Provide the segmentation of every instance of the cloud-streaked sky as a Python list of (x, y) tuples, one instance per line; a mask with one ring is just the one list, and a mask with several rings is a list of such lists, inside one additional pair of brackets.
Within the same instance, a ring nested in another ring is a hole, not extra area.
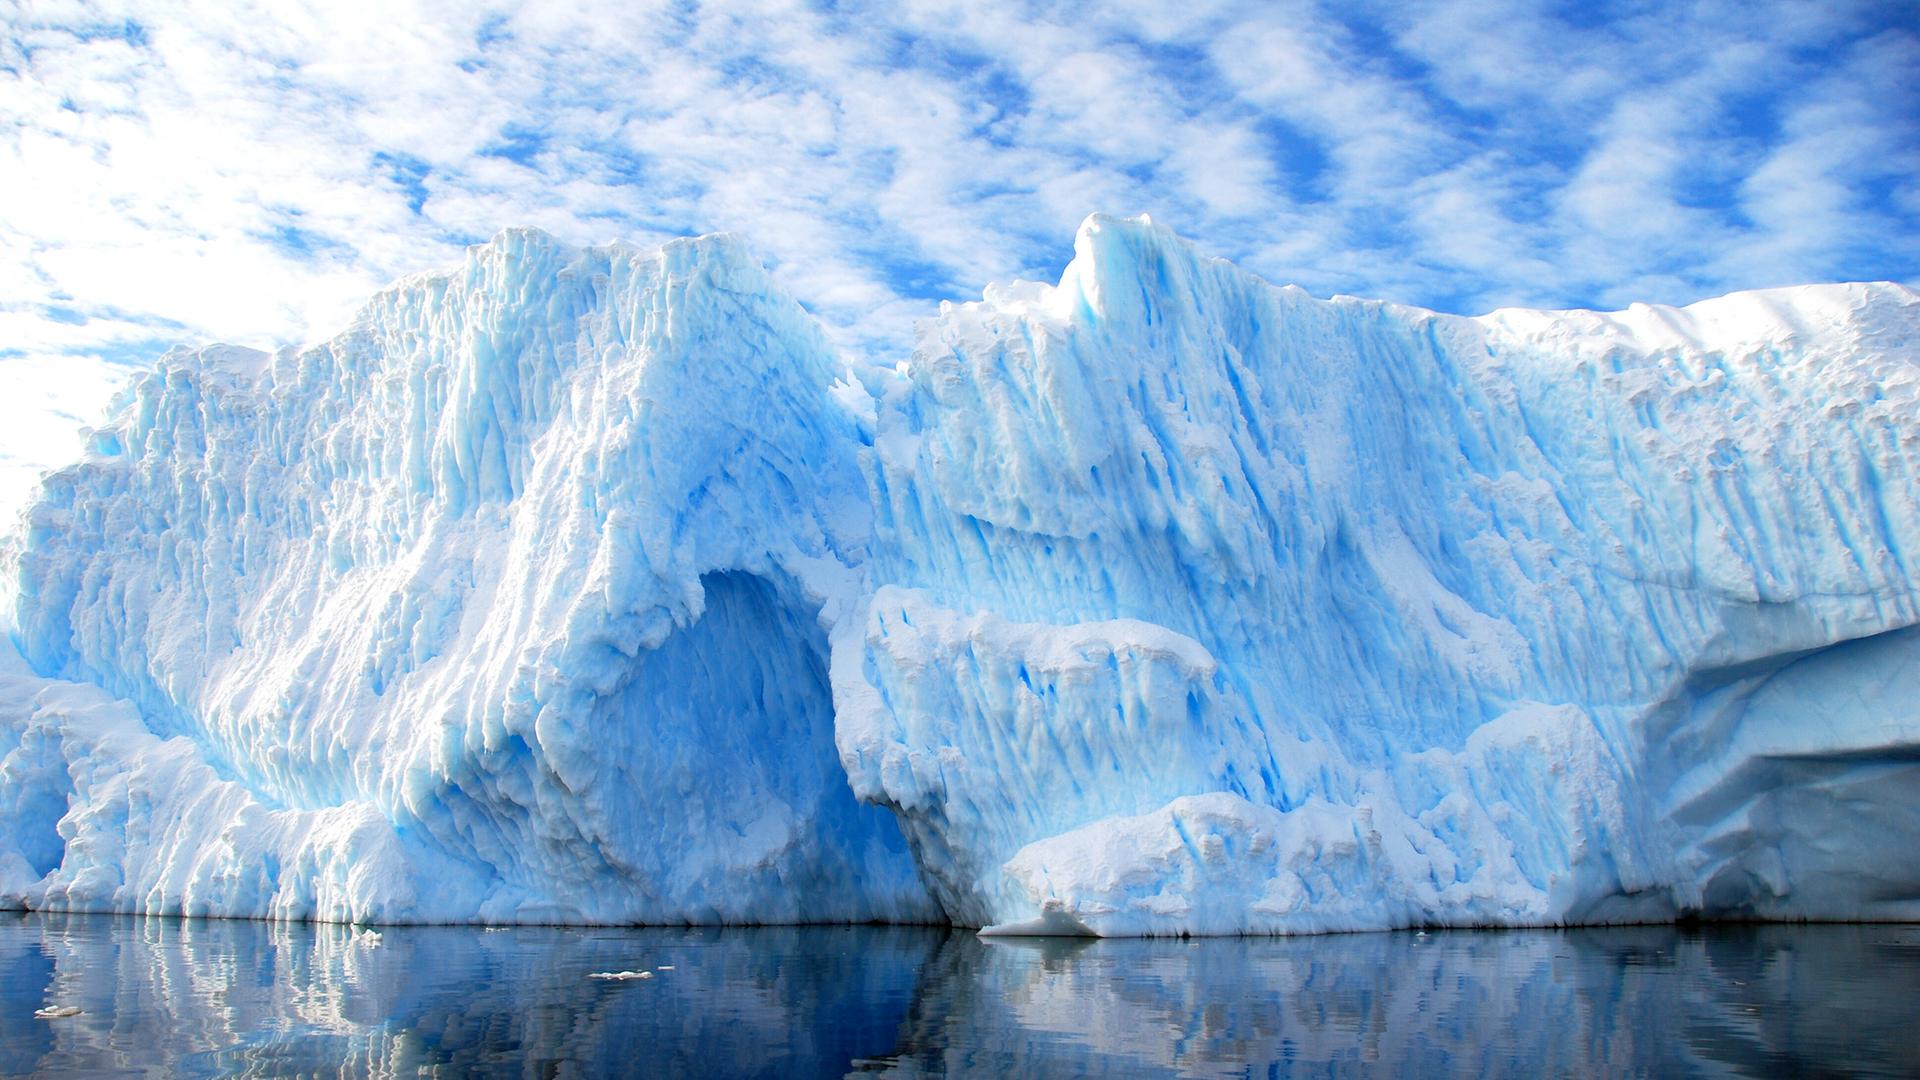
[(358, 300), (399, 274), (440, 266), (506, 225), (535, 224), (571, 242), (644, 241), (722, 229), (743, 234), (850, 351), (905, 356), (912, 320), (1001, 278), (1056, 278), (1087, 212), (1151, 213), (1214, 253), (1318, 294), (1358, 293), (1473, 314), (1496, 306), (1620, 306), (1634, 300), (1682, 303), (1734, 289), (1836, 279), (1920, 278), (1920, 6), (1908, 0), (1673, 4), (1440, 0), (1430, 3), (1229, 3), (1218, 0), (1045, 6), (980, 2), (499, 4), (390, 0), (246, 5), (235, 0), (17, 1), (0, 12), (0, 372), (143, 360), (175, 342), (305, 343), (340, 329)]

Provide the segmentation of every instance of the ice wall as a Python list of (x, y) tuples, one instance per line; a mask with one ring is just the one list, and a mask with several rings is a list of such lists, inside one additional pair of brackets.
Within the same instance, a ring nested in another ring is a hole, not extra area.
[(10, 558), (17, 659), (0, 672), (0, 806), (24, 824), (0, 842), (0, 895), (25, 905), (397, 920), (756, 921), (941, 918), (1008, 931), (1215, 933), (1658, 919), (1680, 914), (1920, 918), (1920, 719), (1914, 708), (1917, 595), (1906, 563), (1920, 529), (1919, 297), (1892, 284), (1807, 287), (1609, 314), (1502, 311), (1475, 320), (1271, 286), (1144, 221), (1094, 217), (1059, 285), (990, 286), (983, 302), (944, 306), (900, 369), (838, 362), (809, 318), (726, 238), (572, 251), (534, 232), (505, 233), (451, 274), (408, 279), (375, 299), (348, 334), (307, 352), (174, 354), (131, 390), (82, 463), (49, 479)]
[(1476, 320), (1271, 286), (1147, 224), (1094, 218), (1058, 288), (989, 289), (984, 302), (943, 308), (911, 363), (911, 383), (884, 396), (875, 435), (876, 582), (862, 640), (841, 655), (840, 747), (858, 792), (897, 809), (946, 909), (968, 922), (1113, 933), (1344, 929), (1445, 922), (1505, 923), (1665, 918), (1680, 913), (1909, 918), (1920, 911), (1920, 719), (1911, 703), (1916, 595), (1906, 559), (1920, 528), (1915, 471), (1920, 303), (1900, 286), (1835, 286), (1738, 295), (1679, 310), (1639, 307), (1615, 315), (1507, 311)]

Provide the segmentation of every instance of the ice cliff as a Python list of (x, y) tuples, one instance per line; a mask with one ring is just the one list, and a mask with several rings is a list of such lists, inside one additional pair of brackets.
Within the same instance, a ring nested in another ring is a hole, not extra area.
[(572, 250), (534, 232), (506, 232), (451, 273), (407, 279), (374, 299), (346, 334), (308, 351), (173, 353), (126, 391), (77, 464), (49, 477), (5, 556), (12, 650), (0, 672), (0, 904), (376, 921), (751, 922), (943, 919), (1010, 932), (1223, 933), (1716, 917), (1920, 919), (1920, 600), (1907, 561), (1920, 552), (1920, 296), (1895, 284), (1807, 287), (1615, 313), (1503, 311), (1471, 319), (1272, 286), (1145, 222), (1094, 217), (1059, 285), (989, 287), (983, 302), (942, 306), (909, 362), (891, 368), (837, 358), (811, 319), (730, 239)]
[(512, 232), (475, 251), (454, 274), (408, 280), (376, 298), (347, 333), (316, 349), (269, 356), (225, 348), (169, 357), (126, 394), (114, 422), (93, 434), (85, 462), (48, 480), (18, 553), (15, 642), (34, 673), (96, 687), (0, 693), (16, 711), (0, 790), (31, 801), (5, 890), (29, 904), (370, 920), (805, 921), (935, 917), (890, 814), (855, 802), (834, 749), (822, 600), (852, 593), (870, 531), (855, 425), (832, 400), (836, 366), (818, 329), (733, 242), (716, 238), (636, 250), (568, 251), (541, 234)]

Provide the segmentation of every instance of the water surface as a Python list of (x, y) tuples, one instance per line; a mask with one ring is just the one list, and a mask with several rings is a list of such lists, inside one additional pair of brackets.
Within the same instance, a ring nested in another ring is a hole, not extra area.
[[(1568, 1075), (1920, 1075), (1920, 926), (1764, 926), (1381, 934), (1193, 941), (982, 940), (969, 933), (907, 928), (778, 928), (749, 930), (385, 928), (376, 943), (343, 927), (178, 919), (0, 914), (0, 1074), (243, 1076), (325, 1075), (1072, 1076)], [(590, 980), (593, 971), (654, 970), (651, 980)], [(36, 1008), (78, 1006), (78, 1016), (36, 1020)]]

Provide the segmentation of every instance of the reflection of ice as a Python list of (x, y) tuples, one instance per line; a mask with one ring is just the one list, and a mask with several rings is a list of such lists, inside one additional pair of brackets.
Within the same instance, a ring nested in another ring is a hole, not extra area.
[[(889, 1051), (919, 971), (944, 932), (918, 929), (778, 928), (754, 931), (634, 931), (522, 928), (495, 933), (460, 927), (390, 928), (377, 949), (358, 945), (351, 927), (237, 921), (0, 914), (0, 1075), (64, 1070), (226, 1076), (318, 1071), (346, 1075), (407, 1075), (441, 1066), (455, 1073), (540, 1059), (618, 1075), (637, 1062), (662, 1075), (705, 1074), (719, 1061), (765, 1062), (768, 1074), (809, 1073)], [(665, 962), (674, 976), (652, 980), (644, 994), (586, 974), (626, 968), (638, 957)], [(55, 1025), (31, 1017), (34, 1009), (54, 1000), (83, 1007), (84, 1013)]]
[(1409, 1075), (1592, 1075), (1626, 1072), (1777, 1075), (1852, 1056), (1853, 1067), (1879, 1061), (1890, 1075), (1913, 1075), (1920, 1061), (1900, 1026), (1920, 976), (1920, 929), (1853, 927), (1764, 927), (1692, 935), (1669, 927), (1536, 932), (1341, 935), (1308, 938), (1191, 941), (951, 938), (935, 961), (896, 1056), (864, 1069), (903, 1077), (958, 1072), (1016, 1074), (1242, 1076), (1281, 1062), (1287, 1075), (1324, 1075), (1377, 1067)]
[[(339, 926), (304, 927), (260, 922), (46, 915), (9, 921), (0, 932), (0, 969), (6, 969), (8, 993), (31, 993), (82, 1007), (82, 1014), (63, 1023), (50, 1057), (30, 1066), (37, 1070), (80, 1069), (137, 1070), (214, 1051), (241, 1051), (264, 1038), (319, 1040), (362, 1061), (381, 1041), (371, 1035), (384, 1021), (380, 1006), (406, 981), (406, 960), (355, 947), (351, 929)], [(52, 967), (39, 986), (29, 987), (12, 973), (35, 954)], [(16, 1063), (0, 1059), (0, 1073), (11, 1073)]]
[[(1920, 1055), (1909, 1036), (1913, 990), (1920, 985), (1920, 928), (1876, 926), (1734, 928), (1696, 934), (1675, 928), (1177, 941), (1034, 938), (990, 941), (928, 929), (776, 928), (745, 931), (393, 928), (377, 950), (357, 945), (351, 927), (96, 917), (0, 916), (0, 1075), (68, 1071), (129, 1075), (413, 1075), (423, 1070), (523, 1073), (540, 1062), (563, 1074), (754, 1075), (1264, 1075), (1270, 1066), (1307, 1076), (1375, 1069), (1416, 1075), (1789, 1074), (1843, 1063), (1850, 1072), (1920, 1075)], [(642, 969), (673, 973), (638, 987), (588, 975)], [(56, 1021), (34, 1019), (34, 1010), (58, 1003), (83, 1010)]]

